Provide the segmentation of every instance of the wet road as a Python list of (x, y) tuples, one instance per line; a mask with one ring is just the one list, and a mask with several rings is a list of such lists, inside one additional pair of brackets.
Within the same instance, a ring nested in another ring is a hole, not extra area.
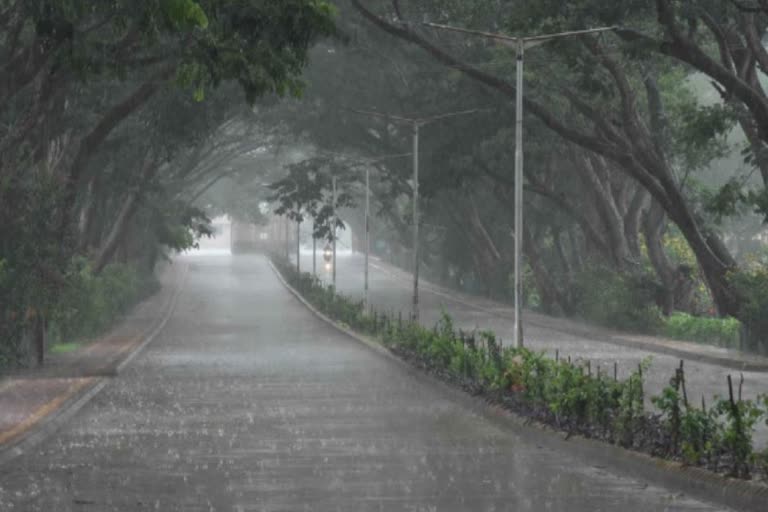
[(376, 354), (319, 321), (283, 289), (262, 257), (186, 256), (192, 266), (176, 312), (161, 335), (121, 374), (59, 431), (25, 455), (0, 468), (0, 510), (5, 511), (348, 511), (607, 511), (722, 510), (665, 489), (622, 476), (565, 453), (533, 444), (517, 433), (499, 427), (448, 398), (439, 388), (421, 382), (400, 366)]
[[(636, 370), (639, 363), (648, 356), (652, 356), (651, 369), (645, 373), (647, 405), (651, 408), (650, 397), (659, 394), (669, 382), (679, 364), (680, 358), (598, 341), (579, 335), (565, 333), (559, 330), (526, 323), (525, 340), (529, 348), (545, 351), (554, 357), (556, 349), (563, 358), (590, 360), (593, 371), (600, 366), (603, 372), (613, 373), (614, 363), (617, 363), (620, 377)], [(497, 314), (492, 311), (477, 309), (430, 290), (426, 285), (420, 291), (420, 320), (424, 325), (431, 326), (440, 319), (443, 312), (449, 313), (457, 327), (470, 331), (476, 328), (492, 330), (508, 344), (513, 340), (513, 313), (508, 306)], [(395, 278), (385, 269), (389, 266), (372, 260), (369, 279), (371, 304), (379, 311), (393, 312), (402, 311), (404, 318), (408, 316), (412, 301), (412, 285), (410, 281)], [(735, 383), (739, 382), (740, 372), (708, 363), (685, 361), (688, 396), (698, 404), (703, 394), (708, 405), (718, 396), (728, 396), (727, 375), (732, 374)], [(337, 273), (337, 288), (342, 294), (362, 299), (364, 261), (362, 255), (340, 252)], [(744, 372), (743, 395), (744, 399), (753, 399), (756, 395), (768, 393), (768, 372)], [(760, 424), (754, 438), (757, 447), (768, 446), (768, 427)], [(303, 271), (312, 271), (312, 256), (310, 250), (302, 255)], [(322, 259), (318, 258), (318, 275), (327, 282), (331, 281), (330, 275), (321, 265)]]

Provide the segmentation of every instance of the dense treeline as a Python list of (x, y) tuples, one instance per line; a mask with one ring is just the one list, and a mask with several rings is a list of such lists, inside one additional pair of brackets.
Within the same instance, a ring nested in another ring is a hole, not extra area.
[[(739, 318), (753, 346), (759, 347), (768, 331), (768, 275), (766, 259), (768, 100), (763, 88), (768, 56), (762, 42), (768, 16), (761, 2), (664, 0), (543, 2), (479, 0), (462, 1), (335, 0), (333, 9), (320, 0), (274, 2), (199, 0), (88, 1), (0, 0), (0, 267), (0, 361), (18, 357), (22, 333), (39, 332), (47, 321), (61, 316), (61, 300), (117, 263), (139, 275), (148, 273), (165, 248), (186, 248), (209, 229), (204, 204), (252, 219), (260, 218), (266, 170), (256, 155), (292, 147), (311, 158), (291, 164), (287, 177), (272, 189), (284, 199), (282, 213), (317, 218), (317, 236), (328, 235), (330, 174), (337, 175), (340, 206), (354, 207), (365, 165), (371, 167), (377, 217), (374, 248), (405, 264), (410, 248), (411, 127), (396, 121), (359, 115), (355, 109), (418, 117), (461, 111), (476, 113), (429, 124), (421, 132), (422, 262), (428, 274), (466, 289), (503, 298), (510, 294), (513, 195), (515, 52), (489, 40), (427, 28), (422, 21), (514, 34), (539, 34), (603, 26), (619, 27), (614, 33), (548, 42), (527, 54), (525, 208), (526, 296), (530, 307), (635, 329), (702, 330), (695, 317), (709, 315)], [(345, 217), (357, 232), (363, 229), (360, 211)], [(733, 340), (733, 322), (712, 326)], [(301, 99), (273, 101), (303, 91)], [(106, 275), (127, 276), (122, 268)]]
[[(93, 291), (91, 284), (111, 264), (127, 265), (138, 276), (150, 273), (163, 247), (179, 249), (194, 245), (194, 237), (208, 231), (207, 217), (193, 203), (221, 174), (227, 159), (262, 145), (265, 139), (252, 120), (252, 106), (259, 98), (298, 94), (302, 88), (301, 74), (307, 62), (307, 52), (318, 38), (335, 33), (332, 8), (322, 0), (290, 0), (282, 2), (199, 0), (68, 0), (0, 0), (0, 367), (22, 356), (21, 339), (33, 331), (39, 340), (47, 322), (62, 318), (62, 311), (89, 302), (72, 296), (74, 289)], [(117, 269), (108, 275), (121, 277), (125, 272)]]
[[(409, 158), (390, 157), (410, 150), (411, 127), (395, 121), (357, 115), (355, 109), (418, 117), (472, 109), (478, 113), (425, 126), (421, 135), (424, 265), (433, 275), (489, 295), (508, 296), (512, 249), (515, 67), (515, 51), (486, 39), (426, 27), (422, 21), (514, 35), (542, 34), (607, 26), (618, 27), (614, 32), (550, 42), (527, 52), (526, 86), (525, 248), (529, 304), (550, 312), (572, 314), (635, 329), (659, 328), (666, 316), (682, 313), (735, 317), (742, 321), (752, 345), (759, 346), (767, 332), (768, 286), (765, 220), (768, 216), (766, 146), (768, 99), (762, 86), (768, 55), (761, 41), (768, 25), (768, 13), (760, 2), (660, 0), (607, 2), (600, 0), (557, 2), (504, 1), (420, 2), (401, 0), (351, 0), (339, 3), (341, 30), (350, 35), (349, 44), (320, 47), (309, 71), (310, 87), (306, 101), (279, 110), (280, 119), (292, 119), (298, 133), (308, 136), (321, 153), (348, 155), (335, 161), (351, 169), (356, 159), (376, 159), (374, 194), (387, 228), (377, 227), (376, 238), (387, 238), (394, 250), (409, 250)], [(314, 169), (331, 173), (327, 156), (314, 157)], [(344, 181), (360, 181), (358, 170), (338, 174)]]

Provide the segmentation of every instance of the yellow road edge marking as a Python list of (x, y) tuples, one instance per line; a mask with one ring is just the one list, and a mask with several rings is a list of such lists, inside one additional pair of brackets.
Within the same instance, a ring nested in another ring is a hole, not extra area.
[(22, 434), (41, 420), (41, 419), (54, 411), (75, 394), (96, 379), (90, 377), (81, 379), (70, 385), (66, 392), (58, 396), (45, 404), (32, 413), (28, 418), (11, 429), (0, 433), (0, 445), (4, 444), (16, 437)]

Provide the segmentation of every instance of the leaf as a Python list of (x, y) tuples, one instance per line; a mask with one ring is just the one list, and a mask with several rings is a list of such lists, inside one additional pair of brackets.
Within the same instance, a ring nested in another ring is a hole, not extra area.
[(204, 11), (200, 5), (193, 0), (163, 0), (161, 6), (163, 12), (170, 22), (180, 28), (192, 28), (196, 27), (204, 29), (208, 27), (208, 19)]
[(193, 97), (195, 101), (200, 102), (204, 101), (205, 97), (205, 91), (203, 87), (202, 86), (198, 86), (195, 90), (193, 94)]

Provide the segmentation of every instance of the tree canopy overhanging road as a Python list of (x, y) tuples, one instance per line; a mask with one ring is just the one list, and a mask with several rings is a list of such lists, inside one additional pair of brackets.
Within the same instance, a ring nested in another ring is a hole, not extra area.
[[(370, 252), (414, 277), (404, 288), (362, 265), (359, 257), (330, 261), (335, 289), (366, 302), (372, 316), (399, 310), (430, 328), (442, 313), (442, 300), (427, 294), (419, 315), (419, 277), (499, 305), (515, 300), (553, 325), (558, 317), (634, 336), (662, 338), (669, 347), (680, 341), (709, 344), (710, 363), (687, 365), (690, 379), (681, 385), (682, 363), (665, 356), (646, 372), (648, 407), (666, 403), (671, 415), (657, 418), (698, 441), (679, 444), (666, 457), (719, 472), (708, 432), (719, 421), (718, 442), (747, 469), (730, 473), (762, 486), (768, 478), (768, 389), (760, 372), (744, 374), (711, 361), (730, 357), (758, 368), (768, 353), (768, 4), (763, 0), (284, 0), (0, 0), (0, 378), (42, 380), (107, 346), (122, 358), (139, 340), (120, 345), (115, 329), (169, 281), (163, 265), (211, 236), (232, 237), (233, 256), (183, 256), (193, 275), (164, 337), (57, 434), (2, 474), (0, 508), (150, 507), (169, 503), (184, 508), (172, 487), (183, 482), (187, 507), (291, 509), (313, 503), (322, 508), (523, 508), (660, 508), (673, 489), (636, 490), (642, 483), (542, 447), (492, 426), (316, 322), (281, 290), (260, 257), (239, 254), (241, 249), (265, 249), (284, 257), (303, 250), (302, 271), (313, 271), (309, 250)], [(564, 334), (582, 358), (632, 373), (645, 351), (618, 353), (593, 339), (587, 334)], [(449, 310), (463, 329), (493, 329), (506, 339), (516, 317)], [(565, 339), (545, 325), (523, 335), (519, 342), (553, 352)], [(112, 378), (120, 372), (106, 367), (63, 378)], [(19, 430), (0, 431), (0, 446), (23, 430), (27, 416), (14, 419)], [(522, 474), (540, 456), (543, 462), (537, 478)], [(0, 379), (0, 396), (24, 402)], [(708, 506), (676, 497), (670, 508)], [(524, 74), (521, 55), (515, 38), (526, 38)], [(424, 393), (409, 397), (406, 381)], [(94, 472), (84, 462), (98, 456)]]

